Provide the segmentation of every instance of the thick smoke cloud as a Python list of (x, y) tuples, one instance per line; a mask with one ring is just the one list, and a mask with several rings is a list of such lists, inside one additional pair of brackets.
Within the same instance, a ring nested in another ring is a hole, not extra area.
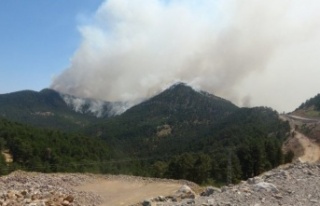
[(298, 0), (272, 0), (268, 1), (248, 0), (108, 0), (101, 5), (94, 16), (91, 24), (79, 27), (83, 39), (81, 44), (72, 59), (70, 67), (54, 79), (51, 87), (59, 91), (81, 97), (94, 98), (111, 101), (126, 101), (135, 103), (154, 95), (177, 81), (185, 82), (195, 87), (233, 101), (241, 106), (260, 105), (272, 106), (276, 109), (289, 111), (297, 107), (299, 103), (319, 92), (318, 79), (316, 75), (320, 76), (320, 48), (320, 12), (320, 3), (315, 0), (302, 1)]

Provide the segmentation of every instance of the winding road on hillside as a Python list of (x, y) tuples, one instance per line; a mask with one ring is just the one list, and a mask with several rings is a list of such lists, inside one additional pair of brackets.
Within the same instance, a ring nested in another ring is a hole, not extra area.
[(291, 129), (291, 134), (292, 134), (291, 138), (287, 140), (287, 141), (284, 145), (285, 149), (293, 151), (295, 155), (294, 159), (299, 160), (302, 162), (314, 163), (320, 160), (320, 146), (313, 140), (300, 132), (296, 130), (296, 125), (300, 125), (304, 123), (312, 123), (319, 122), (319, 120), (318, 119), (314, 119), (302, 117), (294, 115), (280, 115), (281, 120), (289, 121), (289, 122)]

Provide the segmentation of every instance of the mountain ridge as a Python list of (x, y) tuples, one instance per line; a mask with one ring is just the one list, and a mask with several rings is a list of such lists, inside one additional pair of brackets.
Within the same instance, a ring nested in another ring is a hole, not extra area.
[(39, 92), (28, 90), (9, 93), (0, 95), (0, 116), (10, 120), (37, 126), (49, 128), (56, 128), (64, 130), (70, 130), (80, 128), (88, 124), (96, 118), (89, 115), (82, 115), (70, 109), (59, 93), (53, 90), (49, 89), (44, 89)]
[[(116, 161), (105, 167), (104, 171), (127, 174), (132, 174), (165, 178), (186, 179), (200, 183), (204, 183), (213, 180), (220, 184), (235, 182), (257, 175), (284, 162), (285, 158), (281, 150), (281, 145), (288, 135), (290, 130), (288, 124), (280, 120), (277, 112), (268, 107), (240, 108), (229, 101), (202, 91), (198, 91), (185, 84), (175, 84), (157, 95), (145, 101), (130, 108), (120, 115), (108, 118), (98, 118), (92, 115), (78, 113), (68, 106), (59, 93), (51, 90), (46, 90), (26, 96), (40, 104), (53, 97), (53, 104), (44, 108), (53, 108), (52, 112), (56, 115), (61, 114), (62, 120), (53, 118), (51, 122), (46, 122), (59, 129), (55, 124), (59, 123), (64, 126), (69, 125), (73, 130), (91, 137), (101, 139), (112, 149), (112, 158), (116, 160), (133, 159), (132, 161)], [(51, 118), (50, 113), (40, 113), (44, 116), (37, 119), (42, 123)], [(34, 108), (23, 107), (20, 111), (29, 112), (26, 116), (30, 119), (30, 112)], [(65, 111), (54, 107), (61, 103)], [(80, 120), (84, 120), (84, 124), (72, 126)], [(48, 110), (42, 110), (39, 112), (48, 112)], [(31, 106), (37, 107), (37, 103)], [(66, 116), (70, 118), (62, 119)], [(230, 164), (232, 169), (228, 169)]]
[[(4, 117), (10, 120), (37, 126), (62, 129), (66, 131), (73, 127), (77, 129), (81, 128), (89, 124), (88, 120), (93, 123), (98, 122), (104, 119), (120, 115), (124, 113), (130, 108), (134, 108), (138, 105), (148, 105), (151, 99), (153, 100), (153, 104), (155, 104), (155, 98), (160, 95), (160, 99), (163, 98), (175, 105), (181, 101), (188, 101), (193, 98), (190, 95), (208, 102), (207, 98), (211, 98), (212, 100), (221, 101), (221, 105), (224, 103), (230, 107), (237, 107), (229, 101), (219, 97), (215, 96), (204, 91), (196, 91), (191, 87), (184, 83), (179, 82), (166, 89), (160, 93), (140, 103), (133, 106), (127, 102), (110, 102), (102, 100), (87, 98), (83, 98), (61, 93), (52, 89), (48, 88), (39, 91), (25, 90), (4, 94), (0, 94), (0, 116)], [(184, 96), (179, 95), (179, 92), (175, 92), (176, 96), (169, 94), (173, 90), (178, 90), (183, 92)], [(206, 107), (210, 113), (210, 102)], [(169, 109), (165, 112), (169, 113), (176, 112)], [(189, 107), (195, 105), (183, 105)], [(170, 98), (172, 98), (176, 102), (171, 101)], [(163, 106), (168, 106), (166, 102)], [(188, 108), (180, 108), (184, 110)], [(163, 96), (168, 95), (168, 97)]]

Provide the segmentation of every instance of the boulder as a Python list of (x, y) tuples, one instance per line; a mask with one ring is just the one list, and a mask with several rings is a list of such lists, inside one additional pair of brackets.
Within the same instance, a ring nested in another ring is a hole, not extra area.
[(69, 195), (65, 198), (63, 199), (67, 201), (70, 203), (74, 201), (74, 197), (70, 195)]
[(271, 192), (269, 191), (274, 192), (279, 192), (279, 191), (275, 185), (270, 183), (265, 182), (261, 182), (256, 184), (255, 184), (253, 188), (255, 192), (256, 191), (257, 192), (264, 191)]
[(199, 195), (203, 196), (207, 196), (207, 197), (215, 193), (221, 193), (221, 189), (215, 187), (209, 186), (210, 187), (206, 187), (204, 191)]
[(263, 180), (262, 178), (258, 176), (259, 177), (250, 178), (247, 180), (248, 184), (256, 184), (264, 181)]
[(142, 202), (142, 206), (152, 206), (152, 201), (150, 200), (145, 200)]
[(175, 194), (175, 196), (181, 199), (194, 199), (196, 195), (194, 191), (188, 186), (187, 185), (183, 185)]

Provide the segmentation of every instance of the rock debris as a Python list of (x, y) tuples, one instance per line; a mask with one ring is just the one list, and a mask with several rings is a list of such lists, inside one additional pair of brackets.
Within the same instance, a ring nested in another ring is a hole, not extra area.
[[(204, 188), (200, 191), (196, 184), (191, 183), (187, 181), (179, 181), (183, 186), (175, 193), (169, 196), (164, 196), (152, 197), (136, 204), (132, 203), (132, 206), (245, 206), (279, 205), (286, 206), (292, 205), (299, 206), (311, 206), (320, 205), (320, 164), (312, 164), (298, 162), (285, 165), (264, 173), (257, 177), (251, 178), (236, 185), (231, 185), (218, 188), (212, 186)], [(166, 182), (175, 180), (164, 180), (152, 178), (134, 177), (127, 176), (80, 174), (49, 174), (17, 171), (6, 176), (0, 177), (0, 206), (98, 206), (102, 204), (102, 198), (93, 193), (76, 190), (75, 187), (95, 181), (102, 178), (107, 180), (120, 179), (126, 182), (135, 181), (139, 181)]]
[[(320, 205), (320, 164), (311, 164), (298, 162), (292, 164), (284, 165), (262, 174), (257, 177), (251, 178), (246, 181), (242, 181), (240, 184), (227, 186), (221, 188), (209, 187), (205, 188), (202, 192), (197, 195), (193, 196), (193, 191), (185, 188), (170, 196), (166, 197), (157, 197), (149, 199), (137, 205), (148, 206), (247, 206), (278, 205), (287, 206), (291, 205), (300, 206), (313, 206)], [(184, 191), (185, 195), (180, 194)]]
[(92, 180), (94, 175), (74, 174), (47, 174), (17, 171), (0, 178), (0, 206), (97, 206), (101, 203), (101, 199), (99, 196), (92, 193), (77, 191), (73, 188), (78, 185), (83, 184)]

